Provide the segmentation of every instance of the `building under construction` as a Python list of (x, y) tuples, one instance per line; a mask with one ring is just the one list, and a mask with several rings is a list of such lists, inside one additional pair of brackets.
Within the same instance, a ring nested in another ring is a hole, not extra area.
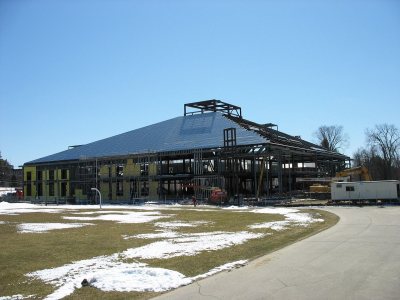
[(208, 100), (184, 105), (184, 115), (158, 123), (84, 145), (70, 147), (68, 150), (41, 158), (24, 164), (24, 194), (26, 200), (57, 201), (65, 201), (75, 203), (90, 202), (94, 200), (93, 188), (99, 189), (104, 200), (117, 203), (126, 202), (130, 203), (138, 199), (147, 200), (184, 199), (194, 195), (199, 199), (208, 199), (213, 189), (218, 188), (227, 194), (228, 200), (239, 194), (249, 198), (267, 198), (277, 195), (290, 195), (302, 187), (302, 183), (308, 178), (330, 177), (343, 168), (350, 158), (339, 153), (328, 151), (318, 145), (303, 140), (298, 136), (292, 136), (279, 131), (277, 125), (269, 123), (261, 124), (245, 119), (242, 115), (242, 109), (238, 106), (217, 100)]

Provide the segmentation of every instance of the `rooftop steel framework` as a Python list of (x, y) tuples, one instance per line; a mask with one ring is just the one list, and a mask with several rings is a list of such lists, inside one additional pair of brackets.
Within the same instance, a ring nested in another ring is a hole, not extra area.
[[(225, 114), (234, 116), (242, 118), (241, 107), (224, 102), (220, 100), (212, 99), (213, 100), (208, 100), (197, 102), (195, 102), (184, 104), (184, 115), (192, 115), (207, 112), (221, 112)], [(194, 109), (194, 111), (188, 111), (188, 108)]]

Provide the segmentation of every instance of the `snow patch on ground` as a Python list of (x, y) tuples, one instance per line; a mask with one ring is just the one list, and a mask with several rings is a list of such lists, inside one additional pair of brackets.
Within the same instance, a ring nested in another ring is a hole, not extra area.
[(91, 221), (99, 220), (112, 221), (120, 223), (143, 223), (150, 222), (164, 218), (168, 218), (172, 215), (163, 215), (158, 211), (143, 212), (137, 211), (139, 212), (131, 211), (125, 212), (122, 211), (118, 214), (113, 213), (109, 214), (101, 214), (97, 216), (68, 216), (62, 217), (67, 220)]
[(236, 268), (238, 268), (244, 266), (248, 263), (248, 260), (240, 260), (238, 261), (232, 262), (222, 265), (218, 267), (214, 268), (208, 272), (203, 274), (201, 274), (191, 278), (194, 281), (202, 279), (213, 275), (225, 270), (230, 270)]
[(296, 213), (300, 211), (296, 209), (286, 208), (271, 208), (267, 207), (265, 208), (261, 208), (250, 210), (255, 213), (274, 214), (278, 214), (285, 215), (291, 213)]
[(95, 224), (89, 223), (23, 223), (16, 226), (19, 233), (43, 233), (52, 230), (64, 229), (73, 228), (77, 228), (85, 226), (93, 225)]
[(10, 209), (12, 208), (6, 209), (1, 209), (0, 207), (0, 215), (17, 215), (25, 213), (34, 213), (38, 212), (41, 213), (59, 213), (63, 211), (60, 209), (40, 208), (40, 209), (20, 208)]
[(277, 231), (281, 231), (287, 229), (287, 226), (291, 225), (289, 221), (277, 221), (275, 222), (270, 222), (262, 223), (251, 225), (248, 227), (251, 229), (261, 229), (268, 228)]
[(133, 267), (129, 264), (124, 264), (116, 268), (111, 268), (100, 272), (94, 275), (92, 285), (104, 291), (118, 291), (122, 292), (139, 291), (148, 291), (161, 292), (191, 283), (191, 279), (178, 272), (171, 270), (160, 268), (156, 268), (143, 266), (139, 267)]
[(159, 232), (155, 233), (144, 234), (140, 234), (132, 236), (126, 235), (123, 236), (123, 239), (131, 239), (135, 238), (144, 239), (167, 239), (180, 237), (182, 235), (177, 232), (166, 230), (160, 230)]
[(121, 214), (125, 213), (124, 211), (110, 210), (99, 210), (97, 211), (78, 212), (75, 212), (72, 214), (77, 215), (88, 215), (111, 214)]
[(56, 268), (37, 271), (27, 274), (28, 277), (36, 278), (53, 285), (58, 288), (44, 299), (60, 299), (73, 293), (74, 290), (81, 287), (81, 282), (85, 279), (93, 286), (104, 291), (118, 291), (122, 292), (141, 291), (146, 291), (163, 292), (180, 286), (189, 284), (195, 280), (201, 279), (219, 272), (241, 266), (247, 263), (247, 261), (232, 262), (213, 269), (206, 273), (193, 277), (187, 277), (176, 271), (159, 268), (150, 267), (146, 264), (142, 263), (126, 263), (119, 261), (119, 254), (115, 254), (108, 256), (101, 256), (86, 260), (79, 261)]
[(301, 213), (298, 209), (282, 208), (261, 208), (263, 209), (258, 209), (251, 211), (256, 213), (275, 214), (279, 214), (285, 216), (285, 220), (283, 221), (268, 222), (255, 224), (249, 226), (250, 229), (254, 229), (269, 228), (273, 230), (280, 231), (288, 229), (291, 226), (299, 226), (306, 227), (310, 224), (318, 222), (324, 222), (324, 220), (320, 218), (313, 218), (312, 214), (306, 213)]
[(249, 209), (249, 207), (247, 206), (236, 206), (232, 205), (232, 206), (222, 208), (225, 210), (243, 210), (245, 211)]
[(155, 226), (163, 228), (168, 228), (175, 229), (181, 227), (196, 227), (200, 225), (208, 224), (211, 222), (203, 221), (184, 222), (180, 221), (173, 221), (171, 222), (158, 222), (154, 224)]
[(16, 300), (29, 299), (34, 297), (37, 295), (31, 295), (25, 296), (21, 294), (15, 294), (17, 295), (7, 296), (0, 296), (0, 300)]
[(249, 240), (263, 237), (265, 235), (258, 233), (254, 233), (244, 231), (240, 232), (210, 232), (202, 233), (182, 234), (178, 237), (155, 242), (141, 247), (129, 249), (121, 253), (124, 258), (154, 259), (166, 259), (179, 256), (193, 256), (203, 251), (210, 251), (222, 249), (236, 245), (242, 244)]

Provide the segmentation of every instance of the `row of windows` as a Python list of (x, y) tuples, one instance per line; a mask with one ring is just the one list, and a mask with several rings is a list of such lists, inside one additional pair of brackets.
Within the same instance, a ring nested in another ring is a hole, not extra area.
[[(49, 176), (48, 180), (54, 180), (55, 178), (55, 170), (50, 170), (48, 171)], [(66, 169), (62, 169), (61, 172), (61, 179), (67, 179), (68, 170)], [(38, 181), (43, 180), (43, 171), (37, 171), (36, 174), (36, 178)], [(32, 173), (33, 172), (29, 171), (25, 174), (27, 174), (27, 181), (32, 181)]]
[[(34, 195), (32, 193), (32, 184), (28, 183), (27, 185), (26, 183), (26, 196), (37, 196), (39, 197), (43, 196), (43, 185), (41, 184), (37, 184), (36, 187), (36, 194)], [(63, 182), (65, 183), (61, 183), (60, 188), (60, 196), (62, 197), (66, 197), (67, 195), (67, 183)], [(55, 184), (53, 183), (49, 183), (48, 186), (48, 196), (55, 196)]]

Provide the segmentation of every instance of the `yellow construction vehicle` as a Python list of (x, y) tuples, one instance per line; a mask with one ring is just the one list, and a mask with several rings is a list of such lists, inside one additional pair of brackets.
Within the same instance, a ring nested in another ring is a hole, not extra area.
[[(372, 179), (367, 168), (363, 166), (359, 166), (352, 168), (346, 169), (336, 173), (336, 177), (332, 178), (332, 182), (348, 181), (346, 179), (350, 176), (349, 181), (371, 181)], [(312, 185), (311, 185), (309, 189), (310, 193), (330, 193), (331, 189), (330, 185), (316, 183)], [(357, 174), (360, 178), (354, 178)]]
[(336, 173), (336, 178), (339, 177), (350, 177), (350, 181), (359, 181), (357, 180), (353, 180), (352, 176), (357, 175), (359, 175), (361, 180), (364, 181), (371, 181), (372, 179), (369, 172), (367, 168), (363, 166), (357, 166), (359, 167), (350, 168)]
[(312, 184), (309, 189), (310, 193), (330, 193), (331, 189), (329, 185), (316, 184)]

